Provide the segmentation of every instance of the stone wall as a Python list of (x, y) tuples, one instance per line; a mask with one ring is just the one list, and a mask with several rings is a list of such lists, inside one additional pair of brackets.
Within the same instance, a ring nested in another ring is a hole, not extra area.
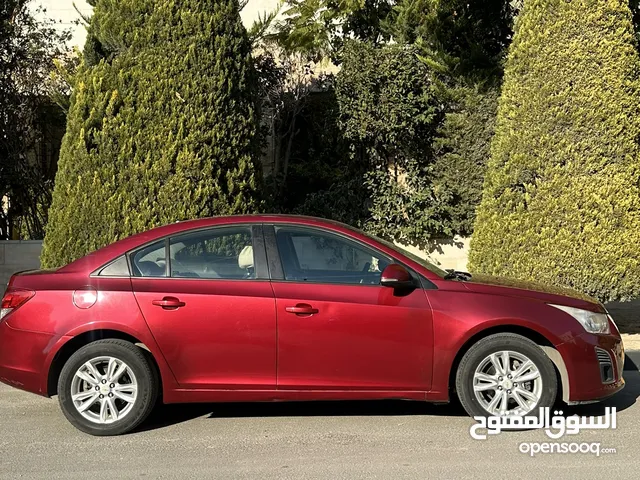
[(38, 240), (36, 241), (0, 241), (0, 291), (4, 291), (7, 283), (12, 274), (19, 271), (34, 269), (40, 268), (40, 254), (42, 246), (42, 241)]

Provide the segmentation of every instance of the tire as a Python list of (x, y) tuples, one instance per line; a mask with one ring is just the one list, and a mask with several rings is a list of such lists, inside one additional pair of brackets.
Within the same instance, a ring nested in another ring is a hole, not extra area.
[[(537, 415), (542, 406), (552, 408), (555, 403), (558, 392), (558, 383), (556, 370), (551, 360), (537, 344), (525, 337), (516, 334), (500, 333), (483, 338), (471, 347), (462, 358), (456, 373), (456, 388), (460, 402), (470, 416), (512, 415)], [(517, 368), (524, 367), (526, 360), (530, 360), (534, 366), (519, 372)], [(505, 355), (501, 352), (507, 352), (508, 374), (504, 375)], [(497, 405), (492, 405), (492, 400), (497, 400)], [(516, 376), (523, 381), (518, 384)], [(506, 396), (507, 406), (503, 409)], [(494, 397), (500, 393), (499, 399)], [(474, 385), (479, 391), (475, 392)], [(491, 358), (496, 353), (500, 354)]]
[[(84, 346), (74, 353), (63, 366), (58, 382), (58, 391), (59, 401), (62, 411), (71, 424), (80, 430), (91, 435), (104, 436), (120, 435), (131, 431), (143, 422), (151, 412), (158, 396), (159, 382), (157, 372), (140, 348), (129, 342), (116, 339), (106, 339), (93, 342)], [(74, 402), (74, 392), (77, 398)], [(107, 381), (108, 377), (114, 380)]]

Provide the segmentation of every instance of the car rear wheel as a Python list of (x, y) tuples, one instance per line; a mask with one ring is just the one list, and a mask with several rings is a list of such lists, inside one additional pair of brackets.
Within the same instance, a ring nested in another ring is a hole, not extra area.
[(552, 407), (555, 403), (558, 389), (555, 367), (549, 358), (536, 343), (520, 335), (504, 333), (492, 335), (482, 339), (470, 348), (463, 357), (457, 370), (456, 387), (460, 401), (470, 416), (536, 415), (541, 407)]
[(62, 369), (58, 384), (59, 403), (66, 418), (76, 427), (86, 433), (103, 436), (123, 434), (137, 427), (151, 412), (158, 394), (158, 379), (154, 369), (141, 349), (129, 342), (115, 339), (95, 341), (81, 348), (71, 356)]

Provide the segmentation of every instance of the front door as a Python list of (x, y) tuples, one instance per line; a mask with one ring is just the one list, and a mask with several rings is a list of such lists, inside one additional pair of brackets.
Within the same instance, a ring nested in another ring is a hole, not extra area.
[(213, 228), (186, 233), (144, 247), (131, 255), (131, 262), (135, 277), (132, 281), (134, 293), (149, 327), (181, 387), (185, 388), (242, 389), (274, 389), (276, 384), (276, 320), (274, 295), (268, 280), (263, 244), (259, 226), (240, 225)]
[(272, 282), (276, 300), (278, 327), (278, 389), (415, 390), (425, 391), (430, 388), (433, 340), (431, 311), (424, 290), (418, 288), (409, 293), (398, 294), (391, 288), (379, 285), (381, 270), (393, 260), (381, 253), (339, 235), (307, 227), (274, 226), (273, 230), (283, 270), (283, 279)]

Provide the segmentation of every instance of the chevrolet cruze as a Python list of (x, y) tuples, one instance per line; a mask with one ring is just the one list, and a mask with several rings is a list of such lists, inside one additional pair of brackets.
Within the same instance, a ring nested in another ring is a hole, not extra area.
[(602, 304), (576, 292), (496, 278), (442, 270), (402, 249), (339, 223), (308, 217), (266, 215), (210, 218), (172, 224), (121, 240), (56, 270), (15, 273), (3, 297), (0, 324), (0, 382), (47, 397), (57, 395), (65, 417), (80, 430), (95, 435), (125, 434), (143, 422), (158, 400), (167, 403), (297, 400), (402, 399), (446, 403), (456, 396), (470, 415), (524, 415), (562, 400), (572, 405), (605, 399), (623, 388), (624, 351), (618, 330)]

